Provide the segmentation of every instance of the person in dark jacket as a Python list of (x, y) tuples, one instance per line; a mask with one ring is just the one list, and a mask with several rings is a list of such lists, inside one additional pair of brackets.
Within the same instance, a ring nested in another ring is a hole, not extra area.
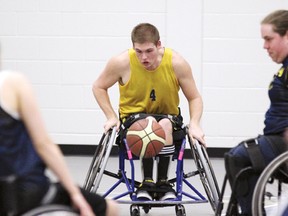
[[(271, 13), (264, 18), (261, 23), (261, 35), (264, 41), (264, 47), (273, 61), (281, 66), (277, 73), (274, 76), (269, 86), (268, 91), (270, 102), (270, 106), (267, 111), (265, 117), (263, 135), (258, 136), (253, 141), (245, 140), (235, 147), (231, 149), (229, 153), (225, 155), (225, 162), (227, 175), (231, 185), (233, 185), (236, 175), (242, 169), (249, 166), (253, 166), (253, 157), (249, 156), (249, 147), (251, 143), (255, 149), (259, 148), (259, 154), (263, 160), (263, 167), (264, 167), (280, 154), (287, 150), (287, 144), (286, 139), (284, 139), (286, 131), (288, 127), (288, 10), (278, 10)], [(249, 183), (241, 185), (241, 191), (237, 191), (237, 199), (240, 205), (241, 209), (243, 215), (252, 215), (251, 204), (253, 192), (253, 189), (259, 177), (259, 173), (251, 176), (246, 180)], [(262, 160), (254, 158), (255, 164), (261, 162)]]

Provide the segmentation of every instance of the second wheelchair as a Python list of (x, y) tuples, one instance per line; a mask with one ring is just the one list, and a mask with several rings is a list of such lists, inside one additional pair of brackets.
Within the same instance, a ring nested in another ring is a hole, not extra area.
[[(264, 170), (261, 171), (261, 175), (259, 177), (256, 185), (253, 189), (252, 208), (252, 215), (255, 216), (265, 215), (266, 216), (288, 216), (288, 195), (288, 152), (286, 151), (278, 156), (267, 165)], [(255, 173), (255, 169), (251, 166), (249, 166), (239, 171), (232, 186), (232, 192), (228, 204), (225, 215), (228, 216), (236, 216), (241, 215), (239, 205), (236, 196), (238, 185), (252, 175), (258, 175), (260, 174)], [(225, 176), (224, 181), (221, 192), (219, 204), (216, 211), (216, 216), (220, 216), (223, 209), (223, 197), (227, 181), (227, 176)]]

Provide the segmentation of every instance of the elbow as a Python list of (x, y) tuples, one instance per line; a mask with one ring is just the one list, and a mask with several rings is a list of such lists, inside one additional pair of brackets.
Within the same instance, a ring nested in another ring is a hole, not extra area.
[(102, 95), (107, 93), (107, 89), (102, 87), (100, 87), (102, 86), (97, 83), (99, 82), (95, 82), (92, 86), (92, 91), (95, 98), (97, 99), (97, 98), (102, 96)]
[(92, 91), (95, 97), (99, 94), (100, 89), (98, 84), (96, 83), (98, 82), (94, 82), (92, 86)]
[(95, 81), (92, 86), (92, 92), (94, 93), (96, 91), (97, 87), (97, 83)]

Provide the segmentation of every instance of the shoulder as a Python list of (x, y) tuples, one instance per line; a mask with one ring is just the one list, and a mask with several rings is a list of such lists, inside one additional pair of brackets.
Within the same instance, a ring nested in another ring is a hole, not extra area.
[(189, 64), (183, 56), (174, 50), (172, 50), (172, 65), (175, 72), (177, 76), (177, 77), (184, 73), (191, 73), (191, 68)]
[(26, 78), (22, 73), (15, 71), (1, 71), (0, 74), (1, 80), (5, 83), (14, 84), (16, 86), (21, 85), (21, 83), (23, 83), (28, 82)]
[(112, 57), (113, 58), (110, 58), (107, 64), (107, 66), (112, 67), (116, 69), (122, 69), (128, 67), (129, 67), (129, 63), (130, 63), (128, 50), (125, 50), (125, 51), (117, 55)]
[(184, 57), (179, 53), (176, 51), (172, 49), (172, 61), (173, 65), (179, 65), (188, 64)]
[(111, 86), (121, 79), (127, 75), (129, 71), (130, 63), (128, 52), (128, 50), (126, 50), (118, 55), (114, 56), (108, 60), (108, 61), (106, 65), (94, 84), (94, 86), (99, 86), (107, 88)]
[(4, 89), (9, 91), (12, 95), (12, 92), (19, 97), (20, 97), (30, 94), (32, 87), (31, 83), (30, 82), (26, 76), (23, 73), (15, 71), (10, 71), (6, 73), (5, 74), (5, 81), (3, 84)]
[[(25, 97), (30, 94), (30, 88), (31, 88), (29, 83), (25, 76), (19, 72), (9, 71), (2, 71), (1, 73), (0, 71), (1, 90), (0, 94), (2, 98), (2, 104), (5, 108), (6, 112), (10, 113), (14, 118), (18, 119), (20, 118), (19, 101), (21, 101), (23, 97)], [(26, 102), (25, 98), (23, 101)]]

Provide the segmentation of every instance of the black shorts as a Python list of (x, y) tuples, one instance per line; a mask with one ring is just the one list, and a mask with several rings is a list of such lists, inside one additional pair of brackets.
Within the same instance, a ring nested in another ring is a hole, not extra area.
[[(18, 204), (20, 212), (23, 213), (28, 211), (41, 205), (43, 200), (46, 194), (49, 189), (46, 187), (42, 187), (38, 185), (34, 187), (26, 190), (18, 190)], [(90, 205), (94, 213), (98, 216), (105, 216), (106, 212), (107, 204), (105, 199), (99, 195), (94, 193), (89, 192), (81, 188), (80, 187), (81, 192), (86, 200)], [(56, 189), (52, 196), (48, 198), (49, 202), (46, 204), (58, 204), (70, 206), (72, 207), (71, 199), (68, 193), (63, 186), (59, 183), (53, 183), (49, 186)]]

